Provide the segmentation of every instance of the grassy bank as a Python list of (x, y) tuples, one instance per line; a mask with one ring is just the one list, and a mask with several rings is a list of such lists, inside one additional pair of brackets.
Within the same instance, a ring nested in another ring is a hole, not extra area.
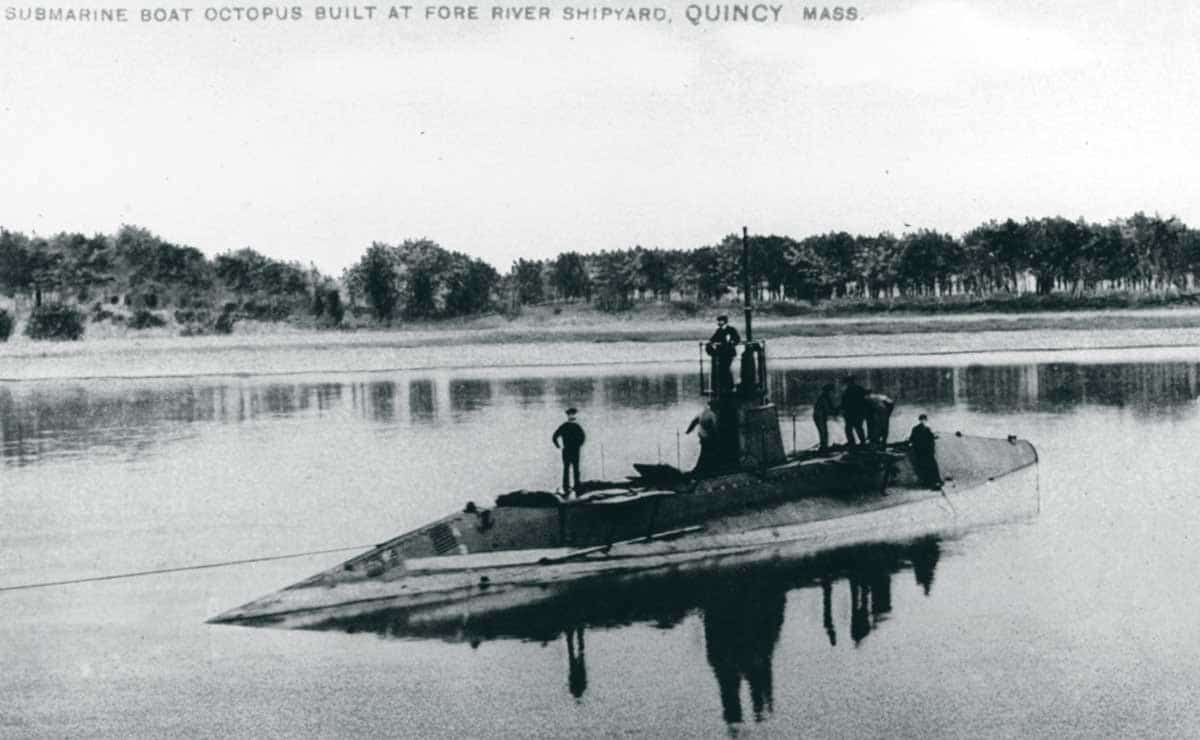
[[(75, 354), (88, 346), (132, 343), (146, 349), (153, 347), (204, 350), (209, 348), (271, 346), (395, 347), (450, 346), (461, 344), (494, 345), (508, 343), (582, 342), (586, 343), (703, 341), (712, 332), (716, 313), (728, 313), (735, 326), (742, 330), (742, 312), (739, 306), (709, 307), (692, 311), (668, 304), (647, 304), (629, 312), (607, 313), (582, 305), (526, 307), (518, 316), (493, 315), (451, 320), (396, 323), (389, 326), (365, 325), (355, 329), (332, 330), (288, 322), (238, 322), (231, 335), (181, 336), (172, 324), (140, 330), (103, 324), (90, 324), (82, 342), (33, 341), (16, 332), (8, 343), (0, 343), (0, 355)], [(1200, 307), (1145, 307), (1136, 309), (1078, 309), (1041, 313), (1003, 312), (922, 313), (918, 311), (899, 311), (887, 314), (817, 313), (800, 316), (783, 316), (767, 307), (753, 313), (754, 336), (759, 339), (881, 336), (911, 334), (946, 334), (992, 332), (1169, 330), (1200, 328)]]
[[(500, 369), (580, 366), (626, 368), (648, 364), (679, 363), (691, 368), (702, 355), (697, 345), (714, 329), (710, 318), (581, 316), (550, 312), (528, 313), (512, 321), (497, 316), (467, 321), (430, 323), (370, 331), (309, 331), (272, 324), (242, 327), (232, 335), (116, 337), (75, 342), (12, 342), (0, 345), (0, 382), (25, 380), (162, 378), (185, 376), (245, 376), (397, 372), (409, 370), (470, 369), (484, 373)], [(976, 362), (986, 356), (1026, 362), (1049, 351), (1138, 351), (1125, 361), (1146, 361), (1153, 357), (1193, 357), (1200, 348), (1200, 310), (1165, 309), (1061, 314), (791, 319), (757, 317), (754, 337), (770, 339), (772, 357), (780, 361), (803, 361), (839, 367), (865, 363)]]
[[(907, 334), (948, 334), (970, 332), (1029, 332), (1045, 330), (1079, 331), (1200, 328), (1200, 307), (1190, 304), (1149, 302), (1132, 306), (1121, 305), (1090, 308), (1078, 303), (1065, 310), (1017, 310), (1008, 303), (1004, 310), (984, 311), (992, 303), (980, 302), (970, 310), (912, 304), (884, 312), (866, 312), (860, 303), (830, 304), (797, 315), (772, 303), (754, 309), (753, 317), (754, 336), (761, 339), (820, 337), (858, 337)], [(715, 316), (724, 312), (741, 332), (743, 325), (743, 309), (737, 305), (695, 307), (690, 304), (643, 304), (621, 313), (603, 312), (585, 304), (526, 307), (516, 316), (506, 317), (497, 315), (446, 321), (417, 322), (385, 328), (373, 328), (354, 333), (367, 343), (378, 341), (380, 334), (400, 343), (410, 334), (415, 344), (453, 344), (465, 341), (481, 344), (578, 341), (592, 343), (701, 341), (712, 333)]]
[(1040, 295), (1031, 293), (1013, 294), (995, 294), (987, 296), (958, 295), (934, 297), (910, 296), (898, 299), (868, 299), (858, 298), (836, 299), (812, 305), (792, 302), (765, 303), (762, 307), (763, 312), (774, 315), (839, 317), (873, 315), (956, 315), (986, 313), (1019, 314), (1054, 312), (1151, 309), (1175, 307), (1194, 307), (1200, 305), (1200, 296), (1173, 290), (1161, 291), (1113, 291), (1077, 294), (1059, 293)]
[[(1007, 331), (1051, 328), (1078, 329), (1180, 328), (1200, 326), (1200, 298), (1175, 291), (1153, 292), (1113, 292), (1077, 295), (1072, 294), (917, 297), (889, 300), (853, 298), (810, 303), (787, 301), (756, 304), (753, 316), (762, 336), (835, 336), (847, 331), (847, 322), (853, 322), (853, 334), (887, 334), (905, 332)], [(447, 341), (461, 341), (461, 332), (472, 332), (477, 342), (562, 340), (573, 335), (578, 341), (670, 341), (701, 336), (716, 314), (727, 312), (740, 327), (742, 312), (740, 304), (699, 304), (689, 301), (635, 303), (622, 312), (602, 311), (585, 302), (521, 306), (510, 312), (440, 320), (376, 322), (369, 313), (347, 311), (335, 327), (329, 320), (305, 314), (271, 322), (241, 318), (226, 328), (237, 336), (316, 334), (449, 334)], [(139, 310), (135, 312), (119, 309), (84, 315), (84, 341), (214, 335), (181, 317), (181, 312)], [(15, 313), (10, 301), (0, 300), (0, 308), (10, 324), (11, 341), (22, 344), (28, 317)]]

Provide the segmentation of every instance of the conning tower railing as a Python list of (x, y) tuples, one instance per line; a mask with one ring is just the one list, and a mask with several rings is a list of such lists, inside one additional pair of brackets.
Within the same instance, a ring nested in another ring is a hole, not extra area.
[(706, 342), (699, 342), (699, 374), (701, 394), (711, 398), (731, 398), (735, 397), (764, 400), (769, 396), (766, 347), (766, 342), (751, 341), (744, 344), (738, 360), (736, 372), (732, 368), (727, 377), (721, 369), (721, 358), (716, 356), (706, 357)]

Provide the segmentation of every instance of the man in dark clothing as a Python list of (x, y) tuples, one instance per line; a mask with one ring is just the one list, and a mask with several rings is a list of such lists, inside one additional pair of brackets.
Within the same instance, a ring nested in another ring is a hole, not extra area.
[(832, 383), (828, 383), (823, 386), (820, 394), (814, 404), (812, 415), (814, 423), (817, 429), (819, 440), (819, 451), (825, 451), (829, 448), (828, 418), (839, 416), (840, 411), (834, 394), (836, 386)]
[(735, 328), (728, 324), (728, 317), (720, 314), (717, 318), (718, 327), (706, 345), (706, 352), (713, 357), (713, 386), (716, 391), (724, 392), (732, 389), (734, 384), (731, 368), (732, 362), (736, 354), (736, 347), (740, 342), (740, 336)]
[(841, 408), (845, 426), (846, 443), (850, 446), (866, 443), (867, 438), (864, 428), (864, 423), (869, 411), (866, 399), (868, 392), (864, 387), (858, 384), (853, 376), (846, 375), (842, 380), (844, 387), (841, 399)]
[[(561, 443), (563, 470), (562, 475), (562, 488), (564, 495), (569, 495), (571, 491), (575, 489), (577, 495), (580, 482), (580, 452), (586, 438), (584, 431), (576, 421), (577, 409), (573, 407), (566, 410), (567, 420), (557, 428), (552, 437), (555, 447), (559, 448)], [(574, 487), (570, 485), (569, 473), (573, 472)]]
[(912, 428), (909, 439), (910, 449), (915, 472), (923, 485), (935, 490), (941, 489), (942, 481), (935, 454), (936, 436), (926, 424), (928, 416), (922, 413), (918, 418), (918, 424)]

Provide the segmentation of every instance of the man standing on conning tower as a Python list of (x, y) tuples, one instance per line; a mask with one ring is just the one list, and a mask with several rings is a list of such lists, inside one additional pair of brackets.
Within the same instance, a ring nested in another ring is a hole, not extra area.
[(736, 347), (741, 341), (740, 336), (735, 328), (729, 325), (727, 315), (722, 314), (717, 317), (717, 323), (718, 327), (706, 345), (705, 350), (713, 359), (713, 389), (715, 393), (724, 393), (733, 389), (734, 381), (731, 370), (731, 366), (736, 353)]

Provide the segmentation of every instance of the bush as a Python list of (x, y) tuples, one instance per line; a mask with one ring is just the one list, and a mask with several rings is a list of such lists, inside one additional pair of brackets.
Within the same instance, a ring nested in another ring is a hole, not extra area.
[(188, 324), (181, 327), (179, 334), (184, 337), (197, 336), (202, 336), (208, 334), (208, 330), (203, 324)]
[(245, 301), (241, 308), (246, 318), (262, 321), (282, 321), (288, 319), (294, 309), (288, 300), (278, 297), (271, 297), (260, 301), (252, 299)]
[(0, 342), (7, 341), (13, 330), (15, 322), (12, 316), (6, 310), (0, 309)]
[(687, 317), (694, 317), (700, 312), (701, 308), (700, 304), (694, 300), (675, 300), (670, 303), (672, 310)]
[(182, 309), (174, 311), (174, 316), (175, 322), (181, 325), (188, 324), (201, 324), (206, 325), (211, 322), (211, 314), (206, 308), (199, 308), (197, 309)]
[(813, 312), (811, 307), (807, 304), (799, 302), (787, 300), (780, 300), (767, 303), (762, 306), (762, 313), (784, 317), (792, 317), (808, 315)]
[(221, 334), (231, 334), (236, 320), (234, 313), (230, 311), (224, 311), (218, 318), (214, 324), (214, 332)]
[(596, 300), (596, 307), (601, 311), (608, 313), (617, 313), (627, 311), (632, 308), (632, 301), (627, 292), (620, 290), (601, 290)]
[(180, 327), (180, 336), (196, 336), (208, 334), (213, 325), (212, 315), (207, 308), (200, 308), (190, 309), (184, 308), (174, 311), (174, 320)]
[(112, 321), (117, 314), (107, 309), (107, 304), (101, 302), (96, 302), (90, 309), (89, 315), (91, 322), (99, 322), (107, 320)]
[(139, 309), (129, 320), (128, 326), (133, 329), (140, 329), (161, 327), (166, 325), (166, 321), (161, 317), (156, 314), (144, 309)]
[(345, 308), (341, 301), (340, 293), (336, 290), (330, 290), (327, 294), (324, 307), (326, 315), (335, 326), (341, 323), (345, 314)]
[(319, 325), (327, 327), (336, 327), (341, 323), (345, 313), (345, 308), (341, 301), (340, 293), (335, 289), (318, 288), (315, 292), (312, 304), (312, 313), (319, 321)]
[(78, 340), (84, 335), (84, 316), (76, 307), (59, 304), (43, 304), (32, 311), (26, 329), (26, 335), (35, 340), (45, 339), (56, 340)]

